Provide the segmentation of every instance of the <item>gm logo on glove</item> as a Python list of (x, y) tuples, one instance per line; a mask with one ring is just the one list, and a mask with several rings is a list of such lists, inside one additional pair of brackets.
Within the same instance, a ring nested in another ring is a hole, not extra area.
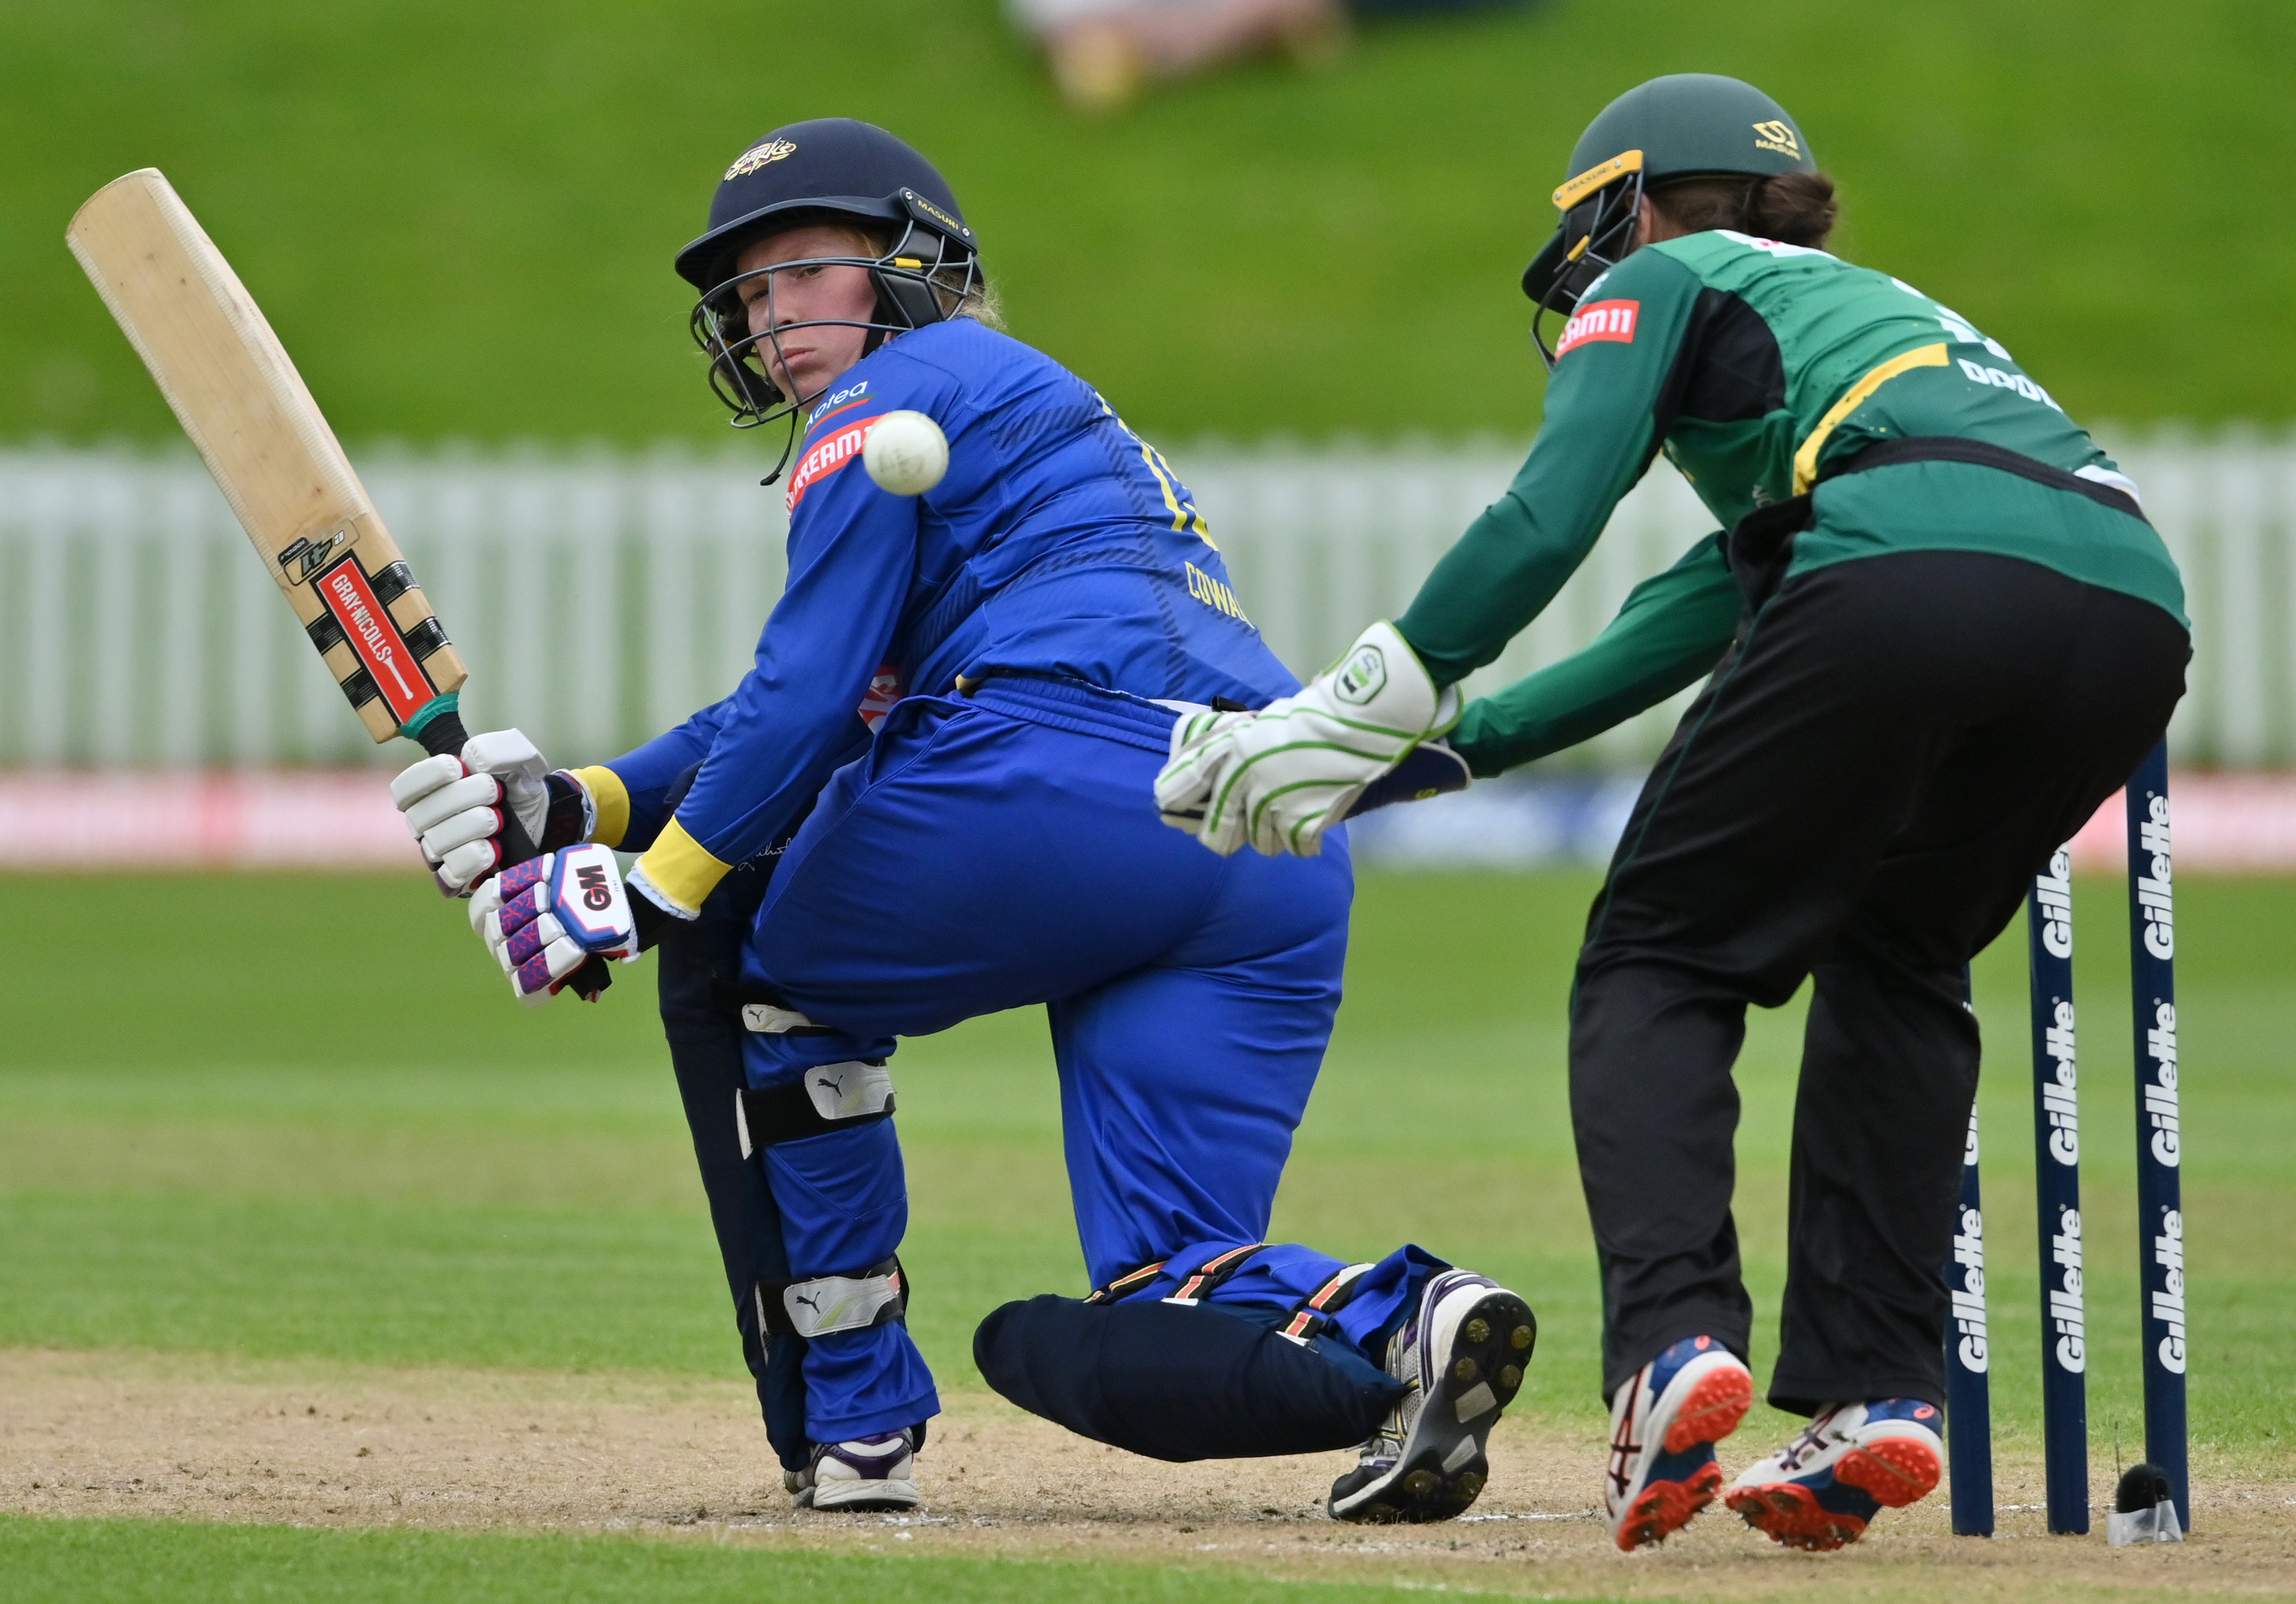
[(625, 894), (611, 850), (598, 845), (583, 845), (560, 852), (553, 869), (550, 903), (545, 911), (555, 914), (566, 935), (589, 952), (607, 952), (626, 945), (633, 927)]
[(495, 876), (480, 888), (470, 903), (472, 925), (511, 978), (513, 994), (527, 1003), (547, 1002), (591, 957), (635, 962), (638, 944), (632, 910), (612, 852), (600, 844), (584, 844), (543, 855)]
[(604, 868), (594, 865), (586, 865), (578, 870), (578, 880), (582, 891), (582, 902), (590, 910), (602, 912), (611, 907), (614, 894), (607, 884), (607, 876)]

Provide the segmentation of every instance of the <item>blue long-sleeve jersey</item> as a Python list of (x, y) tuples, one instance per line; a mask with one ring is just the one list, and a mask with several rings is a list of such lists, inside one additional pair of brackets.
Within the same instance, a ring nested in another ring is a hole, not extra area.
[[(686, 908), (695, 908), (726, 869), (784, 836), (832, 772), (866, 741), (857, 708), (883, 667), (906, 693), (945, 694), (1002, 671), (1055, 675), (1146, 698), (1259, 704), (1298, 688), (1238, 605), (1218, 549), (1183, 483), (1089, 386), (1043, 354), (966, 318), (903, 333), (854, 366), (812, 411), (789, 483), (788, 585), (763, 629), (752, 667), (733, 695), (605, 767), (625, 794), (601, 807), (621, 822), (619, 846), (649, 848), (640, 868), (650, 886)], [(920, 498), (882, 492), (858, 462), (870, 424), (895, 408), (924, 412), (948, 438), (951, 464), (942, 482)], [(663, 817), (671, 785), (697, 759), (701, 767), (670, 819)]]

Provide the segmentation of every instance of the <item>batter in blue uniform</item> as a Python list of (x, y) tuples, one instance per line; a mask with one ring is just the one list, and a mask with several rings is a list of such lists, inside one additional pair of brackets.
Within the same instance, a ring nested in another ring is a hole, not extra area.
[[(596, 990), (599, 951), (664, 945), (663, 1008), (740, 1318), (792, 1492), (812, 1507), (905, 1508), (918, 1501), (912, 1460), (939, 1399), (904, 1322), (906, 1199), (894, 1120), (898, 1040), (1018, 1005), (1046, 1005), (1054, 1043), (1073, 1202), (1093, 1295), (1012, 1303), (988, 1314), (974, 1341), (982, 1375), (1012, 1401), (1098, 1440), (1168, 1460), (1362, 1447), (1329, 1504), (1341, 1519), (1441, 1519), (1464, 1510), (1483, 1485), (1487, 1433), (1521, 1384), (1535, 1327), (1520, 1297), (1408, 1246), (1372, 1264), (1265, 1240), (1275, 1192), (1338, 1008), (1352, 880), (1341, 828), (1319, 857), (1212, 856), (1162, 824), (1146, 796), (1182, 711), (1257, 708), (1299, 688), (1249, 623), (1185, 486), (1088, 384), (1002, 332), (955, 195), (916, 151), (870, 125), (830, 119), (778, 128), (734, 160), (678, 270), (702, 292), (693, 326), (738, 423), (788, 421), (789, 581), (734, 694), (606, 765), (554, 774), (509, 731), (409, 771), (396, 789), (442, 876), (470, 884), (499, 866), (504, 810), (570, 864), (585, 841), (643, 854), (628, 879), (628, 937), (603, 942), (563, 909), (548, 854), (484, 881), (472, 907), (522, 994)], [(871, 429), (894, 411), (924, 413), (947, 439), (947, 474), (920, 496), (889, 494), (862, 463)]]

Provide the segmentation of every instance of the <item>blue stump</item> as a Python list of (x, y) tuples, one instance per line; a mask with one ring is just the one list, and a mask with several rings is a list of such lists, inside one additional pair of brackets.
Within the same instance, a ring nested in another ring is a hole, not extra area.
[(2071, 962), (2073, 947), (2070, 854), (2061, 847), (2030, 891), (2028, 908), (2035, 1099), (2038, 1214), (2042, 1284), (2043, 1378), (2047, 1521), (2051, 1533), (2084, 1534), (2089, 1530), (2085, 1378), (2087, 1354), (2079, 1164), (2078, 1078)]
[(1951, 1299), (1946, 1331), (1947, 1420), (1952, 1529), (1956, 1534), (1992, 1536), (1995, 1529), (1989, 1395), (1989, 1359), (1977, 1110), (1972, 1106), (1956, 1226), (1946, 1279)]
[(2180, 1177), (2181, 1149), (2167, 758), (2165, 741), (2140, 766), (2127, 790), (2134, 1046), (2136, 1076), (2138, 1229), (2144, 1356), (2146, 1458), (2167, 1474), (2181, 1526), (2189, 1532), (2185, 1363), (2187, 1351)]

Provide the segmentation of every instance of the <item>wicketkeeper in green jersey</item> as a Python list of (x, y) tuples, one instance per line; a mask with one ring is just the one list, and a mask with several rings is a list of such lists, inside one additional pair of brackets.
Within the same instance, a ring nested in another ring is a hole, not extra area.
[[(1647, 781), (1589, 916), (1571, 999), (1571, 1117), (1602, 1267), (1612, 1445), (1605, 1501), (1620, 1548), (1661, 1540), (1726, 1490), (1714, 1449), (1751, 1407), (1750, 1322), (1731, 1207), (1738, 1101), (1731, 1076), (1748, 1003), (1776, 1008), (1815, 977), (1792, 1136), (1788, 1279), (1769, 1401), (1814, 1424), (1728, 1484), (1728, 1505), (1783, 1543), (1832, 1549), (1939, 1477), (1946, 1262), (1980, 1057), (1965, 966), (2010, 921), (2031, 878), (2161, 737), (2191, 653), (2179, 574), (2128, 479), (1997, 340), (1913, 285), (1825, 253), (1834, 196), (1796, 122), (1765, 94), (1731, 78), (1690, 74), (1646, 82), (1603, 110), (1579, 140), (1554, 199), (1563, 220), (1523, 279), (1541, 321), (1560, 314), (1542, 430), (1513, 484), (1441, 561), (1401, 618), (1373, 626), (1331, 672), (1265, 709), (1183, 718), (1156, 794), (1167, 819), (1219, 852), (1316, 853), (1324, 829), (1417, 770), (1431, 792), (1571, 746), (1710, 675)], [(1587, 553), (1620, 499), (1663, 452), (1724, 528), (1639, 587), (1593, 646), (1462, 710), (1456, 687), (1540, 613)]]

